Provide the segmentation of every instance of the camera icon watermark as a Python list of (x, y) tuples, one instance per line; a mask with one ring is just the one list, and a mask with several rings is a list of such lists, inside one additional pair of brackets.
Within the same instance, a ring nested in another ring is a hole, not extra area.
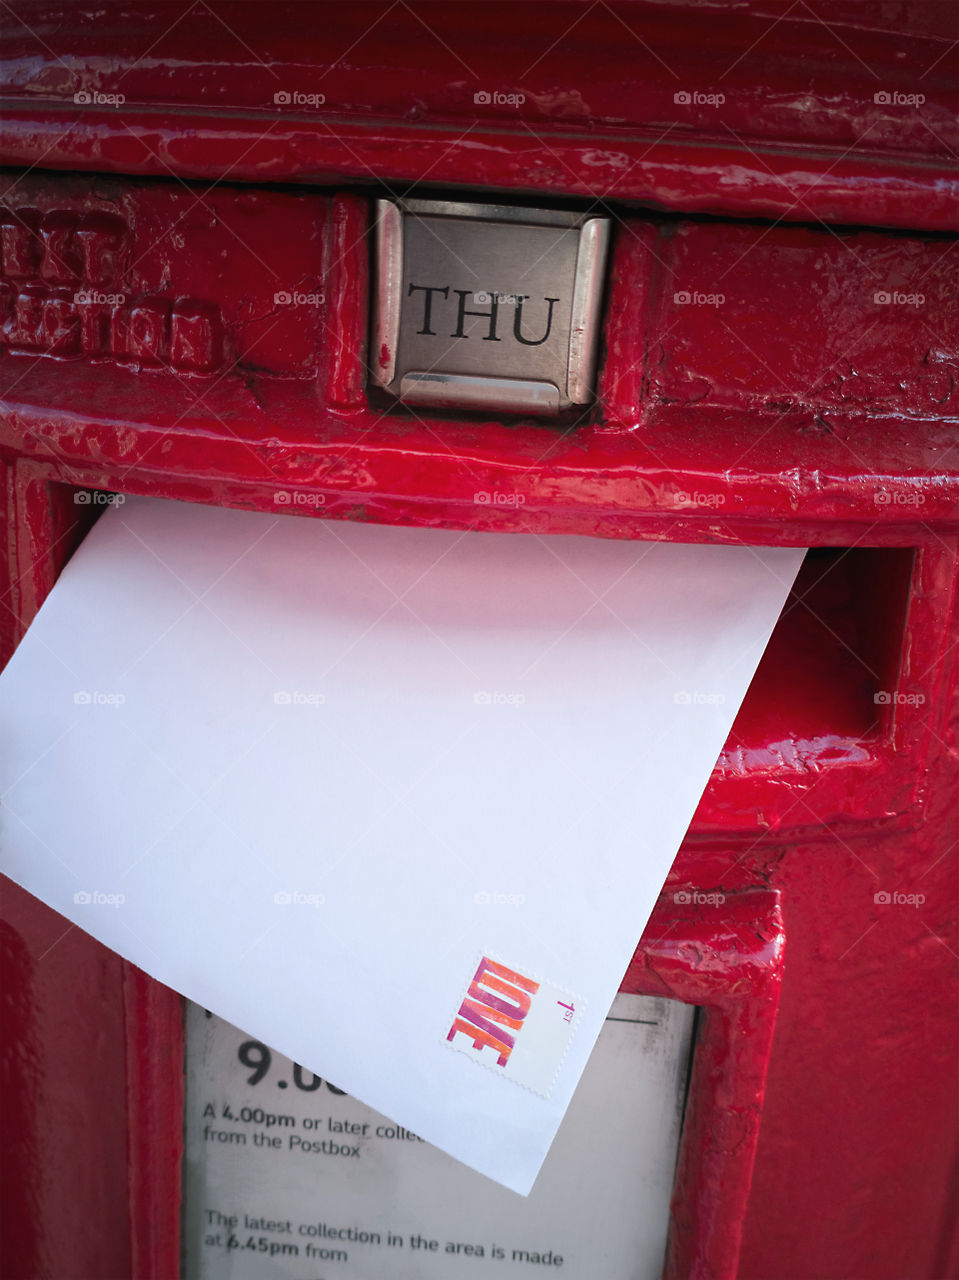
[(518, 907), (524, 904), (527, 897), (521, 893), (506, 893), (498, 891), (481, 890), (474, 894), (473, 902), (478, 905), (507, 906)]
[(692, 493), (680, 492), (676, 494), (675, 501), (677, 506), (715, 509), (726, 504), (726, 495), (696, 491)]
[(121, 93), (103, 93), (95, 90), (85, 91), (81, 90), (73, 93), (73, 102), (77, 105), (110, 106), (115, 108), (123, 105), (126, 101), (126, 96)]
[(479, 305), (494, 303), (505, 306), (518, 304), (525, 301), (528, 295), (495, 291), (481, 291), (473, 292), (472, 300)]
[(720, 706), (725, 704), (726, 698), (725, 693), (711, 692), (696, 690), (692, 691), (682, 690), (674, 693), (673, 701), (676, 705), (689, 706)]
[(527, 97), (521, 93), (505, 93), (497, 91), (479, 90), (474, 93), (473, 98), (474, 105), (482, 106), (493, 105), (501, 105), (517, 107), (525, 103)]
[(875, 693), (873, 699), (875, 705), (884, 706), (892, 705), (897, 706), (920, 706), (925, 704), (926, 696), (921, 693), (907, 693), (896, 690), (888, 691), (882, 690)]
[(73, 703), (78, 706), (105, 706), (117, 708), (125, 704), (127, 700), (126, 695), (116, 692), (107, 692), (81, 690), (73, 692)]
[(878, 905), (906, 905), (916, 907), (923, 905), (926, 901), (925, 895), (920, 893), (904, 893), (897, 891), (889, 891), (881, 890), (874, 893), (873, 898), (874, 903)]
[(302, 706), (317, 708), (325, 704), (326, 700), (325, 694), (316, 692), (294, 691), (275, 691), (273, 698), (274, 706)]
[(724, 93), (692, 91), (676, 91), (673, 95), (673, 101), (675, 105), (712, 106), (720, 106), (725, 103), (726, 97)]
[(321, 93), (306, 93), (298, 91), (278, 90), (273, 94), (273, 103), (277, 106), (291, 106), (306, 107), (314, 109), (326, 104), (326, 96)]
[(276, 892), (273, 896), (274, 905), (285, 906), (309, 906), (315, 909), (326, 903), (325, 895), (317, 892), (305, 893), (299, 890), (283, 890)]
[(926, 495), (920, 492), (910, 491), (892, 491), (880, 489), (873, 493), (874, 505), (880, 506), (920, 507), (926, 503)]
[(723, 905), (726, 900), (726, 895), (719, 891), (704, 892), (696, 890), (678, 890), (673, 893), (673, 902), (679, 905)]
[(94, 290), (79, 290), (73, 296), (74, 305), (85, 306), (89, 305), (112, 306), (123, 306), (127, 299), (124, 293), (110, 293)]
[(474, 705), (483, 706), (501, 706), (516, 707), (526, 704), (526, 695), (518, 692), (488, 691), (476, 691), (473, 696)]
[(675, 305), (689, 305), (718, 307), (724, 305), (726, 301), (726, 295), (719, 293), (707, 293), (696, 291), (679, 290), (673, 293), (673, 301)]
[(880, 290), (873, 293), (873, 302), (878, 305), (898, 305), (918, 307), (923, 306), (927, 300), (923, 293), (906, 293), (895, 290)]
[(905, 106), (922, 106), (926, 100), (925, 95), (920, 93), (904, 93), (897, 91), (881, 90), (873, 94), (873, 104), (880, 105)]
[(118, 908), (126, 902), (126, 896), (122, 893), (107, 893), (97, 890), (88, 891), (82, 890), (74, 893), (73, 898), (74, 903), (78, 905), (104, 905)]
[(274, 293), (273, 302), (275, 306), (316, 306), (325, 304), (325, 295), (322, 293), (280, 290)]
[(474, 503), (478, 505), (506, 507), (517, 507), (526, 504), (526, 495), (521, 493), (500, 491), (476, 491), (473, 496)]
[(75, 505), (88, 506), (104, 506), (108, 505), (117, 506), (123, 505), (126, 500), (126, 495), (106, 492), (95, 490), (82, 489), (74, 491), (73, 500)]
[(274, 504), (278, 506), (289, 506), (320, 507), (326, 504), (326, 495), (307, 492), (293, 491), (275, 491), (273, 498)]

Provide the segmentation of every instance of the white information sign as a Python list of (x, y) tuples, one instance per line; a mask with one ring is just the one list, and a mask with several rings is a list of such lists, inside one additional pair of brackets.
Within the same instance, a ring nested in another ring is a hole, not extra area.
[(188, 1006), (185, 1198), (185, 1280), (443, 1280), (528, 1277), (556, 1274), (612, 1280), (658, 1280), (662, 1268), (691, 1040), (694, 1009), (665, 999), (618, 995), (532, 1193), (524, 1199), (465, 1166), (197, 1005)]

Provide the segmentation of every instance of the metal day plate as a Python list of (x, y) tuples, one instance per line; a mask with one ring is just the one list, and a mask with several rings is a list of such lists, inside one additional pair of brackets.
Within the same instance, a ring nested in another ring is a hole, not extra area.
[(507, 1280), (549, 1274), (621, 1280), (658, 1280), (662, 1270), (694, 1015), (692, 1007), (664, 999), (618, 994), (570, 1107), (530, 1196), (525, 1199), (482, 1176), (222, 1020), (188, 1006), (184, 1212), (185, 1280), (460, 1280)]
[(377, 280), (371, 370), (373, 381), (407, 402), (526, 413), (554, 413), (591, 398), (603, 274), (608, 236), (608, 219), (567, 211), (416, 200), (377, 201)]

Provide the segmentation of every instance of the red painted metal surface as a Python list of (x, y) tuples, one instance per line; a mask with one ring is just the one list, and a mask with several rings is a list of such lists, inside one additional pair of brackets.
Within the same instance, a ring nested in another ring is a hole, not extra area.
[(662, 897), (623, 981), (622, 989), (679, 1000), (699, 1006), (700, 1012), (671, 1215), (665, 1274), (670, 1277), (735, 1275), (740, 1251), (740, 1233), (749, 1197), (755, 1148), (760, 1128), (769, 1052), (775, 1027), (784, 960), (784, 935), (778, 892), (758, 888), (731, 894), (675, 889)]
[(311, 3), (170, 6), (133, 3), (115, 24), (75, 5), (65, 23), (63, 4), (23, 0), (3, 18), (8, 33), (6, 122), (0, 160), (48, 167), (247, 181), (437, 183), (616, 199), (690, 211), (942, 229), (955, 226), (956, 146), (955, 20), (951, 0), (832, 4), (822, 16), (810, 4), (755, 0), (646, 4), (494, 3), (344, 3), (333, 17)]
[(1, 934), (3, 942), (2, 1158), (0, 1165), (3, 1225), (0, 1272), (13, 1280), (101, 1277), (120, 1280), (131, 1275), (131, 1231), (128, 1204), (128, 1135), (131, 1128), (126, 1105), (127, 1060), (124, 1050), (124, 962), (8, 881), (3, 882)]
[[(823, 23), (808, 5), (345, 5), (319, 23), (309, 5), (159, 8), (134, 3), (117, 24), (35, 3), (9, 11), (0, 161), (23, 167), (0, 186), (0, 459), (4, 482), (0, 641), (7, 656), (96, 512), (86, 487), (235, 505), (302, 516), (613, 537), (813, 545), (623, 985), (700, 1003), (703, 1017), (674, 1201), (668, 1275), (770, 1280), (943, 1280), (959, 1273), (954, 1175), (959, 1089), (955, 1073), (956, 742), (959, 359), (954, 261), (957, 189), (952, 5), (834, 5)], [(0, 1271), (13, 1277), (176, 1275), (182, 1047), (175, 999), (14, 888), (4, 889), (6, 1216)], [(561, 424), (410, 412), (368, 394), (364, 369), (370, 274), (367, 188), (418, 182), (434, 190), (493, 189), (607, 201), (616, 220), (596, 403), (581, 422)], [(725, 103), (673, 103), (674, 92), (727, 95)], [(475, 92), (525, 95), (525, 103), (473, 103)], [(73, 94), (126, 94), (125, 104), (73, 102)], [(873, 100), (881, 94), (924, 94), (922, 105)], [(684, 902), (698, 892), (724, 895), (719, 906)], [(291, 97), (325, 93), (322, 109)]]

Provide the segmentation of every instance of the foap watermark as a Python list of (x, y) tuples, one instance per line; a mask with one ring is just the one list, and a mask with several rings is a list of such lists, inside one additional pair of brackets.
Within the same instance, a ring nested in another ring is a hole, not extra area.
[(924, 305), (926, 301), (925, 295), (921, 293), (908, 293), (895, 290), (878, 290), (873, 293), (873, 302), (878, 305), (894, 305), (919, 307)]
[(75, 892), (73, 896), (74, 903), (78, 905), (103, 905), (118, 908), (126, 902), (126, 895), (120, 892), (108, 893), (95, 889), (91, 891), (83, 890)]
[(325, 297), (323, 293), (281, 290), (274, 293), (272, 302), (276, 306), (316, 306), (325, 304)]
[(480, 505), (515, 507), (524, 505), (526, 501), (526, 495), (521, 493), (493, 490), (495, 491), (478, 491), (474, 493), (473, 498), (475, 504)]
[(524, 904), (527, 897), (521, 893), (507, 893), (499, 891), (482, 890), (475, 893), (473, 899), (474, 903), (478, 905), (507, 906), (518, 907)]
[(104, 93), (94, 90), (85, 91), (81, 90), (74, 93), (73, 98), (74, 103), (78, 105), (111, 106), (115, 108), (123, 105), (127, 100), (125, 95), (121, 93)]
[(518, 304), (526, 301), (528, 295), (493, 291), (476, 291), (472, 296), (472, 300), (478, 304), (489, 304), (494, 303), (505, 306)]
[(480, 106), (492, 105), (497, 106), (511, 106), (516, 107), (525, 103), (526, 99), (525, 94), (512, 92), (506, 93), (498, 91), (478, 90), (473, 95), (474, 104)]
[(525, 704), (527, 698), (524, 694), (516, 692), (488, 691), (476, 691), (473, 696), (474, 705), (489, 706), (519, 706)]
[(310, 93), (294, 90), (277, 90), (272, 97), (275, 106), (286, 106), (307, 107), (313, 109), (325, 105), (327, 100), (325, 95), (321, 93)]
[(628, 169), (633, 162), (628, 153), (596, 149), (590, 149), (580, 153), (579, 159), (585, 166), (621, 169)]
[(702, 507), (714, 509), (726, 503), (726, 495), (700, 492), (691, 493), (683, 492), (676, 493), (676, 505), (687, 507)]
[(921, 893), (903, 893), (899, 891), (891, 891), (881, 890), (874, 893), (873, 898), (874, 903), (878, 905), (904, 905), (916, 907), (923, 905), (926, 901), (925, 895)]
[(307, 893), (295, 889), (277, 891), (273, 896), (274, 904), (280, 906), (309, 906), (315, 909), (326, 903), (325, 895), (317, 892)]
[(674, 701), (675, 705), (692, 706), (706, 705), (713, 706), (722, 706), (726, 700), (725, 694), (697, 690), (691, 691), (682, 690), (674, 693)]
[(75, 505), (106, 506), (106, 505), (121, 506), (126, 502), (126, 495), (94, 490), (81, 489), (74, 492), (73, 499)]
[(727, 897), (721, 892), (704, 892), (696, 890), (678, 890), (673, 893), (673, 902), (679, 905), (721, 905), (725, 903)]
[(127, 695), (117, 692), (107, 692), (82, 690), (73, 692), (73, 704), (80, 706), (107, 706), (116, 708), (125, 704)]
[(925, 95), (920, 93), (904, 93), (897, 90), (880, 90), (873, 94), (874, 104), (879, 105), (906, 106), (922, 106), (926, 100)]
[(673, 95), (673, 101), (675, 105), (712, 106), (719, 106), (724, 104), (726, 100), (725, 94), (720, 92), (676, 91)]
[(316, 692), (308, 692), (295, 690), (291, 691), (275, 691), (273, 698), (274, 704), (280, 706), (303, 706), (318, 708), (326, 703), (326, 699), (324, 694)]
[(881, 489), (874, 493), (873, 498), (874, 504), (878, 506), (893, 506), (916, 507), (924, 505), (926, 501), (926, 494), (914, 491), (892, 491)]
[(907, 693), (896, 690), (889, 691), (881, 690), (874, 694), (874, 704), (882, 706), (890, 705), (899, 706), (922, 706), (927, 699), (923, 693)]
[(726, 301), (726, 295), (719, 293), (707, 293), (696, 291), (680, 290), (673, 293), (673, 301), (675, 305), (711, 306), (716, 307), (724, 305)]
[(273, 499), (275, 506), (294, 506), (317, 507), (324, 506), (326, 502), (326, 496), (322, 494), (294, 491), (275, 491)]
[(79, 290), (73, 296), (73, 304), (81, 306), (93, 305), (106, 306), (124, 306), (128, 296), (123, 293), (109, 293), (96, 290)]

